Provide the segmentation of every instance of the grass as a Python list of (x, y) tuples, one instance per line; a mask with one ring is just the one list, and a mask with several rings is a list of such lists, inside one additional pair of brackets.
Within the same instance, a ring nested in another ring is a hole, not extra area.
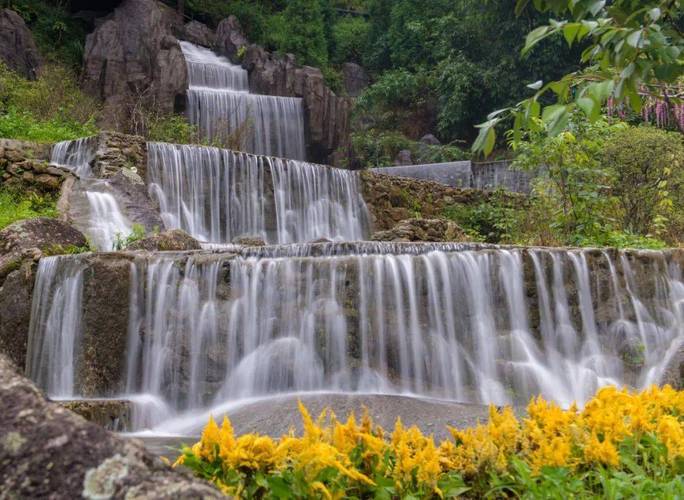
[(21, 220), (39, 217), (57, 217), (56, 202), (55, 197), (49, 196), (44, 196), (33, 193), (24, 193), (6, 188), (0, 188), (0, 230), (15, 222)]

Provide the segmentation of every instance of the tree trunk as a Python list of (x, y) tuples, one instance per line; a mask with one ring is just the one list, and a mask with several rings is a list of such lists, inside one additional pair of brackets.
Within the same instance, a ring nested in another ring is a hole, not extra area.
[(184, 16), (184, 0), (177, 0), (177, 10), (180, 15), (180, 16)]

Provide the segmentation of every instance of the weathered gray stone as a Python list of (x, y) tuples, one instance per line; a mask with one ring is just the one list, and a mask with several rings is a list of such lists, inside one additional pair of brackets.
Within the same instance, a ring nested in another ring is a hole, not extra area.
[(420, 142), (429, 145), (439, 145), (442, 143), (432, 134), (427, 134), (422, 137), (421, 136)]
[(237, 245), (252, 246), (265, 246), (266, 244), (265, 240), (261, 237), (257, 236), (239, 236), (232, 239), (232, 243)]
[(216, 34), (207, 26), (200, 22), (194, 20), (185, 24), (183, 31), (184, 39), (192, 43), (206, 47), (211, 48), (213, 47), (216, 41)]
[(342, 77), (344, 89), (348, 96), (356, 97), (360, 95), (368, 86), (370, 82), (370, 78), (364, 69), (359, 64), (349, 62), (342, 65)]
[(0, 353), (5, 353), (17, 366), (24, 367), (26, 359), (27, 345), (31, 311), (31, 299), (34, 282), (34, 273), (35, 265), (31, 260), (23, 263), (20, 268), (9, 273), (0, 287)]
[(36, 78), (42, 62), (32, 35), (21, 16), (12, 10), (3, 8), (0, 12), (0, 60), (4, 62), (9, 68), (17, 72), (26, 78), (31, 79)]
[(83, 87), (90, 94), (103, 100), (105, 104), (102, 125), (119, 130), (131, 129), (130, 118), (134, 106), (154, 107), (156, 112), (167, 113), (174, 111), (176, 100), (183, 96), (187, 87), (187, 69), (179, 44), (173, 33), (180, 31), (182, 21), (173, 10), (154, 0), (125, 0), (86, 39), (83, 74)]
[(216, 51), (237, 63), (239, 51), (248, 45), (248, 41), (237, 18), (231, 15), (227, 18), (222, 20), (217, 27), (214, 47)]
[(123, 432), (130, 431), (131, 418), (133, 409), (131, 401), (120, 399), (81, 399), (75, 400), (58, 401), (60, 405), (79, 415), (88, 421), (99, 425), (110, 431), (119, 432)]
[(201, 249), (201, 246), (197, 240), (182, 230), (177, 229), (162, 232), (131, 243), (125, 250), (167, 251), (184, 251)]
[(410, 150), (401, 150), (399, 152), (394, 160), (394, 165), (412, 165), (413, 163), (411, 152)]
[(147, 452), (138, 441), (123, 439), (84, 419), (55, 403), (47, 402), (37, 388), (28, 380), (17, 373), (14, 366), (0, 354), (0, 399), (3, 403), (3, 410), (0, 414), (0, 481), (2, 498), (41, 498), (140, 499), (149, 498), (170, 499), (223, 498), (222, 494), (209, 484), (169, 467)]
[(41, 217), (16, 222), (0, 231), (0, 281), (4, 280), (8, 273), (19, 268), (21, 262), (27, 259), (38, 260), (46, 250), (53, 254), (60, 253), (60, 248), (73, 247), (84, 247), (87, 243), (84, 235), (69, 225), (56, 219)]

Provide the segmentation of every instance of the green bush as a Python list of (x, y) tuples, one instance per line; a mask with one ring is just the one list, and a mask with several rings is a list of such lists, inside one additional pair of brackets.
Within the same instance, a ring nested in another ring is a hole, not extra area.
[(68, 2), (62, 1), (28, 0), (6, 0), (0, 3), (0, 7), (7, 7), (19, 13), (26, 22), (32, 33), (42, 56), (49, 61), (64, 65), (69, 68), (76, 70), (81, 67), (85, 41), (88, 26), (86, 22), (71, 15), (68, 9)]
[(21, 192), (17, 190), (2, 187), (0, 190), (0, 229), (20, 220), (41, 217), (57, 217), (55, 197), (27, 192)]
[(146, 139), (153, 141), (186, 144), (201, 143), (200, 135), (196, 126), (189, 123), (185, 116), (174, 114), (166, 115), (148, 114), (145, 129), (142, 133)]
[(79, 89), (76, 78), (72, 71), (58, 65), (48, 65), (42, 69), (41, 73), (36, 81), (27, 81), (0, 63), (0, 137), (47, 142), (53, 142), (91, 135), (97, 132), (95, 121), (99, 112), (99, 103), (85, 94)]
[(367, 21), (362, 17), (344, 16), (334, 24), (332, 33), (334, 45), (332, 57), (332, 63), (339, 64), (346, 62), (352, 62), (361, 63), (364, 49), (367, 39), (369, 26)]
[(684, 216), (681, 212), (684, 202), (684, 147), (681, 134), (663, 131), (654, 127), (643, 126), (627, 128), (616, 133), (607, 140), (599, 159), (603, 167), (612, 170), (614, 177), (613, 195), (619, 200), (621, 222), (624, 229), (639, 235), (659, 235), (672, 241), (679, 237), (684, 229)]

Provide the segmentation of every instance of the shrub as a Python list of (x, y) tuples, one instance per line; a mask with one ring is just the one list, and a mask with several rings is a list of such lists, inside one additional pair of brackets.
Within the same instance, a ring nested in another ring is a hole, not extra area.
[(36, 81), (30, 81), (22, 78), (0, 63), (0, 136), (8, 138), (31, 140), (42, 142), (53, 142), (91, 135), (97, 132), (95, 121), (99, 112), (99, 103), (80, 91), (75, 76), (70, 70), (58, 65), (46, 65)]
[(684, 217), (679, 212), (684, 203), (684, 147), (681, 134), (663, 131), (653, 127), (642, 126), (621, 130), (607, 140), (599, 159), (603, 167), (612, 170), (615, 179), (613, 193), (620, 202), (622, 225), (625, 229), (640, 235), (657, 234), (674, 241), (684, 228)]
[(366, 412), (358, 424), (352, 413), (344, 424), (326, 410), (315, 421), (300, 402), (304, 432), (300, 438), (291, 433), (277, 440), (254, 434), (236, 437), (229, 420), (225, 417), (220, 428), (211, 417), (198, 444), (184, 448), (176, 464), (188, 467), (197, 475), (213, 482), (226, 493), (240, 497), (315, 498), (440, 498), (464, 495), (471, 497), (525, 497), (544, 498), (609, 496), (615, 498), (645, 496), (674, 498), (684, 494), (681, 476), (684, 471), (684, 394), (667, 386), (634, 393), (612, 387), (603, 388), (581, 411), (574, 405), (566, 411), (540, 397), (529, 402), (526, 419), (518, 419), (511, 408), (490, 407), (488, 423), (462, 430), (450, 429), (451, 438), (438, 443), (415, 427), (405, 428), (398, 419), (392, 434), (376, 426)]
[(0, 229), (1, 229), (17, 221), (27, 219), (39, 217), (57, 217), (56, 202), (54, 197), (47, 195), (41, 195), (34, 193), (21, 191), (2, 187), (0, 190)]
[(334, 47), (332, 57), (332, 62), (338, 64), (346, 62), (354, 62), (359, 63), (362, 61), (362, 57), (368, 34), (369, 24), (363, 17), (357, 17), (345, 16), (338, 20), (333, 27), (332, 35)]

